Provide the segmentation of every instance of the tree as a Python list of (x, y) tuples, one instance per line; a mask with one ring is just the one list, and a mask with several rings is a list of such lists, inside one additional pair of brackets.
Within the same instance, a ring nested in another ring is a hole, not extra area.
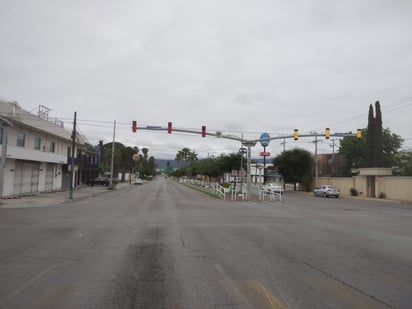
[(367, 146), (365, 150), (366, 150), (366, 166), (368, 167), (372, 167), (374, 163), (374, 145), (375, 139), (374, 141), (375, 131), (375, 121), (373, 111), (373, 107), (371, 103), (369, 107), (368, 122), (368, 126), (367, 130), (368, 134), (366, 141)]
[[(206, 176), (213, 177), (223, 176), (224, 173), (229, 172), (233, 170), (239, 170), (241, 163), (241, 155), (236, 153), (228, 155), (223, 154), (216, 158), (214, 157), (210, 157), (205, 159), (197, 160), (197, 154), (193, 153), (190, 155), (189, 153), (188, 157), (195, 157), (192, 161), (193, 164), (189, 165), (190, 169), (193, 175), (202, 175)], [(188, 169), (187, 166), (174, 171), (173, 175), (179, 177), (184, 175), (188, 173)], [(182, 155), (184, 159), (184, 156), (185, 151), (183, 149), (176, 154), (176, 160), (181, 160)]]
[(351, 176), (350, 168), (357, 168), (366, 167), (366, 151), (367, 147), (366, 143), (367, 129), (362, 129), (362, 137), (359, 139), (353, 136), (348, 136), (343, 138), (340, 142), (339, 153), (345, 156), (347, 161), (347, 165), (346, 169), (342, 172), (342, 176)]
[(365, 149), (366, 153), (366, 167), (383, 167), (383, 151), (382, 138), (383, 140), (382, 117), (381, 110), (379, 101), (376, 101), (375, 104), (376, 115), (374, 118), (373, 112), (373, 108), (371, 104), (369, 108), (368, 123), (367, 149)]
[(375, 105), (375, 109), (376, 115), (375, 119), (374, 146), (374, 166), (379, 167), (383, 167), (383, 143), (382, 145), (383, 137), (382, 118), (380, 105), (379, 101), (376, 101)]
[(406, 176), (412, 176), (412, 151), (410, 151), (404, 150), (395, 155), (395, 165), (393, 166), (397, 166), (400, 167), (401, 171), (401, 175)]
[(382, 137), (382, 167), (391, 167), (395, 165), (396, 165), (396, 156), (404, 141), (400, 136), (396, 134), (391, 132), (388, 128), (384, 129), (383, 128)]
[[(362, 138), (358, 139), (356, 137), (350, 136), (344, 137), (340, 142), (339, 153), (344, 155), (348, 163), (348, 164), (343, 176), (350, 176), (350, 168), (359, 168), (370, 167), (367, 163), (368, 147), (369, 133), (368, 129), (362, 129)], [(404, 140), (398, 135), (393, 133), (387, 128), (382, 130), (382, 148), (381, 152), (382, 160), (381, 167), (391, 167), (396, 165), (396, 155), (401, 147)]]
[(156, 173), (156, 166), (154, 157), (148, 155), (149, 149), (147, 148), (141, 148), (142, 154), (139, 155), (139, 159), (137, 163), (138, 165), (138, 170), (141, 175), (141, 177), (145, 177), (154, 176)]
[[(181, 150), (178, 151), (175, 158), (176, 161), (180, 162), (180, 170), (175, 173), (176, 176), (180, 176), (186, 173), (189, 176), (191, 176), (193, 170), (194, 164), (194, 162), (198, 160), (198, 156), (193, 150), (193, 152), (188, 148), (186, 147)], [(189, 160), (189, 164), (185, 166), (184, 162)]]
[(282, 152), (282, 153), (273, 159), (273, 163), (277, 168), (279, 172), (283, 177), (286, 183), (294, 183), (294, 189), (296, 192), (296, 183), (303, 183), (308, 191), (311, 188), (312, 176), (313, 159), (311, 153), (303, 149), (295, 148), (295, 149)]
[(233, 170), (238, 170), (240, 169), (241, 161), (241, 157), (242, 155), (238, 153), (231, 153), (233, 154), (225, 155), (221, 155), (218, 159), (218, 167), (221, 174), (225, 173), (226, 172), (230, 172)]
[[(123, 172), (126, 170), (128, 171), (132, 165), (132, 158), (125, 160), (124, 154), (126, 147), (122, 144), (118, 142), (115, 142), (114, 153), (114, 177), (116, 177), (118, 172)], [(112, 147), (113, 143), (112, 142), (104, 144), (103, 149), (103, 155), (101, 158), (102, 166), (104, 171), (110, 171), (112, 155)]]
[[(156, 171), (156, 167), (154, 164), (154, 158), (148, 160), (148, 153), (149, 149), (145, 148), (142, 149), (143, 155), (139, 155), (139, 161), (137, 162), (133, 161), (133, 155), (139, 153), (139, 147), (127, 147), (122, 144), (118, 142), (115, 142), (114, 165), (114, 177), (119, 173), (125, 174), (131, 172), (133, 168), (136, 171), (140, 171), (144, 170), (144, 174), (149, 175), (155, 175)], [(111, 165), (112, 143), (108, 143), (103, 146), (103, 155), (101, 158), (101, 163), (103, 171), (109, 171)]]
[(220, 175), (220, 171), (218, 168), (218, 159), (214, 158), (205, 158), (207, 159), (202, 159), (197, 161), (194, 167), (194, 173), (199, 175), (203, 175), (211, 177), (217, 177)]

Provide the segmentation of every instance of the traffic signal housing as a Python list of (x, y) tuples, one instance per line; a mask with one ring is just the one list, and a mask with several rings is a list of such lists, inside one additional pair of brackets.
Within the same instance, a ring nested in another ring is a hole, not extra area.
[(136, 121), (132, 121), (132, 132), (134, 132), (134, 134), (137, 130), (137, 122)]
[(361, 129), (357, 129), (357, 132), (356, 136), (359, 140), (362, 136), (362, 130)]
[(202, 126), (201, 135), (203, 137), (207, 136), (206, 135), (206, 126)]
[(298, 140), (299, 136), (299, 134), (298, 129), (294, 129), (294, 135), (293, 133), (294, 139), (294, 140)]
[(330, 128), (326, 128), (325, 134), (325, 138), (328, 139), (330, 138)]
[(172, 132), (172, 122), (168, 122), (168, 126), (167, 130), (168, 134), (171, 134)]

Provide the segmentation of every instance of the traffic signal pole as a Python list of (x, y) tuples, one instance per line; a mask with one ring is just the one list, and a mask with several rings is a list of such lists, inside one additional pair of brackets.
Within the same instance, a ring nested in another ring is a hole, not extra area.
[[(300, 135), (296, 128), (293, 135), (286, 135), (267, 138), (262, 138), (249, 140), (245, 140), (242, 133), (241, 137), (233, 135), (224, 135), (221, 131), (211, 132), (207, 132), (205, 126), (201, 126), (201, 130), (195, 130), (176, 128), (172, 128), (172, 124), (173, 123), (169, 122), (167, 127), (157, 126), (147, 126), (138, 129), (140, 130), (163, 131), (168, 131), (169, 135), (172, 131), (175, 132), (180, 132), (192, 134), (201, 135), (202, 137), (211, 136), (218, 138), (228, 139), (240, 142), (243, 146), (247, 147), (247, 178), (246, 176), (247, 184), (247, 198), (249, 198), (251, 190), (251, 147), (255, 146), (257, 142), (263, 142), (271, 140), (276, 140), (283, 139), (285, 144), (286, 139), (292, 138), (296, 140), (300, 137), (315, 137), (316, 139), (315, 145), (318, 142), (317, 137), (321, 136), (334, 137), (339, 137), (354, 136), (361, 139), (361, 131), (359, 128), (356, 133), (339, 133), (331, 134), (329, 128), (326, 129), (326, 135), (317, 133), (305, 134)], [(135, 120), (133, 123), (133, 132), (136, 132), (137, 129)], [(317, 146), (316, 148), (316, 154), (317, 152)], [(317, 174), (317, 167), (316, 172)]]

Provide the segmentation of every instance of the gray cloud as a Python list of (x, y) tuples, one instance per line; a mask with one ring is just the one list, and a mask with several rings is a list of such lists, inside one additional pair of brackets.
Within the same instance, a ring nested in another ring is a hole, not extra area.
[[(331, 127), (333, 132), (354, 130), (366, 126), (368, 105), (380, 99), (382, 105), (384, 126), (406, 138), (412, 137), (412, 126), (408, 116), (411, 112), (412, 56), (411, 52), (412, 6), (409, 1), (327, 1), (302, 1), (285, 3), (281, 1), (210, 1), (200, 2), (180, 0), (166, 1), (105, 1), (20, 1), (0, 2), (0, 96), (12, 101), (16, 100), (24, 109), (31, 110), (40, 104), (50, 107), (54, 116), (70, 120), (76, 110), (80, 119), (91, 120), (78, 124), (90, 141), (111, 140), (112, 121), (116, 119), (119, 124), (117, 137), (121, 142), (148, 146), (154, 156), (174, 156), (177, 150), (187, 146), (202, 152), (237, 150), (239, 145), (233, 142), (194, 136), (139, 131), (133, 135), (129, 125), (133, 119), (144, 125), (165, 125), (171, 120), (176, 127), (199, 128), (204, 125), (211, 129), (257, 137), (264, 131), (273, 134), (291, 134), (294, 128), (309, 132)], [(282, 146), (274, 141), (271, 152), (276, 154), (282, 150)], [(302, 141), (287, 143), (291, 146), (307, 146)], [(110, 122), (98, 127), (97, 120)], [(412, 147), (411, 139), (404, 146)]]

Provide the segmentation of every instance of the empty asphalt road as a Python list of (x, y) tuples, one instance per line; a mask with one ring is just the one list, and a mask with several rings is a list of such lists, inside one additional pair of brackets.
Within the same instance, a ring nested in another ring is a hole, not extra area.
[(61, 204), (34, 208), (0, 209), (0, 308), (412, 308), (412, 207), (384, 202), (374, 202), (346, 198), (332, 199), (320, 198), (298, 193), (287, 193), (283, 202), (242, 202), (222, 201), (186, 187), (169, 179), (160, 178), (140, 186), (127, 186), (119, 190)]

